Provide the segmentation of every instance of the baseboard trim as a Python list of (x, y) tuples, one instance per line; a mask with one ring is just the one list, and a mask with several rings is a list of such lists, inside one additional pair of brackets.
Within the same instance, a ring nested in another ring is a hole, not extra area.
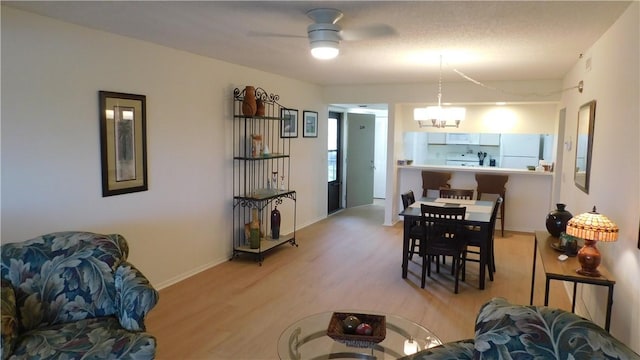
[(181, 274), (168, 280), (153, 286), (158, 290), (161, 290), (184, 280), (204, 271), (205, 271), (229, 260), (229, 258), (223, 258), (225, 259), (220, 259), (210, 262)]

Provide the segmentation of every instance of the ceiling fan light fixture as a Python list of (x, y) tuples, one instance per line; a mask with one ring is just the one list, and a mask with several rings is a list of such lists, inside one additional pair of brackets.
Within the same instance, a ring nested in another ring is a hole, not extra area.
[(318, 41), (311, 43), (311, 53), (314, 58), (324, 60), (332, 59), (338, 56), (339, 50), (338, 43), (329, 41)]
[(340, 37), (339, 35), (340, 27), (334, 24), (312, 24), (307, 27), (311, 50), (311, 55), (315, 58), (324, 60), (336, 58), (339, 53), (339, 47)]

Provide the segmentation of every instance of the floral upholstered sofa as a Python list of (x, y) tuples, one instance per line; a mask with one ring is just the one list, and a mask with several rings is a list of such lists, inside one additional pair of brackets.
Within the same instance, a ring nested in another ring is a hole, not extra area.
[(3, 244), (1, 248), (2, 310), (2, 359), (154, 359), (156, 342), (153, 336), (145, 332), (144, 317), (158, 302), (158, 293), (135, 267), (127, 262), (128, 248), (125, 238), (117, 234), (105, 235), (86, 232), (59, 232), (41, 236), (24, 242)]
[(503, 359), (542, 360), (550, 359), (575, 360), (613, 359), (628, 360), (640, 360), (640, 356), (612, 336), (606, 331), (592, 322), (567, 311), (546, 307), (514, 305), (501, 298), (495, 298), (482, 306), (476, 320), (475, 331), (475, 338), (448, 343), (416, 353), (402, 359), (409, 360), (439, 360), (486, 359), (499, 360)]

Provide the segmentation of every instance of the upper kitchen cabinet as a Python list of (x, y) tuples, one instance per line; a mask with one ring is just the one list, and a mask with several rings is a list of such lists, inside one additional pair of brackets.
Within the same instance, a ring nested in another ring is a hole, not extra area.
[(479, 143), (480, 145), (493, 146), (499, 146), (500, 144), (500, 134), (480, 133), (479, 136)]
[(446, 133), (442, 132), (429, 132), (428, 134), (427, 132), (428, 138), (428, 144), (442, 144), (442, 145), (446, 144)]
[(476, 133), (446, 133), (446, 144), (461, 145), (478, 145), (480, 142), (480, 134)]

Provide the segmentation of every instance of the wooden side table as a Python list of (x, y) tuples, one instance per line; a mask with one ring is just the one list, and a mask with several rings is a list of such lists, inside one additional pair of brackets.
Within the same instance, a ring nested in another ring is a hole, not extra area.
[(530, 305), (533, 305), (534, 289), (536, 265), (536, 257), (539, 254), (546, 279), (544, 305), (548, 306), (549, 290), (550, 280), (556, 280), (573, 282), (573, 292), (572, 307), (571, 311), (575, 313), (576, 293), (577, 284), (579, 283), (596, 285), (608, 287), (608, 294), (605, 326), (605, 330), (609, 332), (611, 317), (611, 312), (613, 301), (613, 293), (615, 280), (604, 266), (598, 266), (601, 276), (597, 277), (582, 276), (575, 271), (581, 267), (578, 261), (577, 257), (570, 257), (564, 261), (559, 261), (558, 256), (562, 254), (551, 247), (551, 243), (555, 243), (560, 240), (552, 236), (547, 231), (535, 231), (535, 242), (533, 254), (533, 266), (531, 288)]

